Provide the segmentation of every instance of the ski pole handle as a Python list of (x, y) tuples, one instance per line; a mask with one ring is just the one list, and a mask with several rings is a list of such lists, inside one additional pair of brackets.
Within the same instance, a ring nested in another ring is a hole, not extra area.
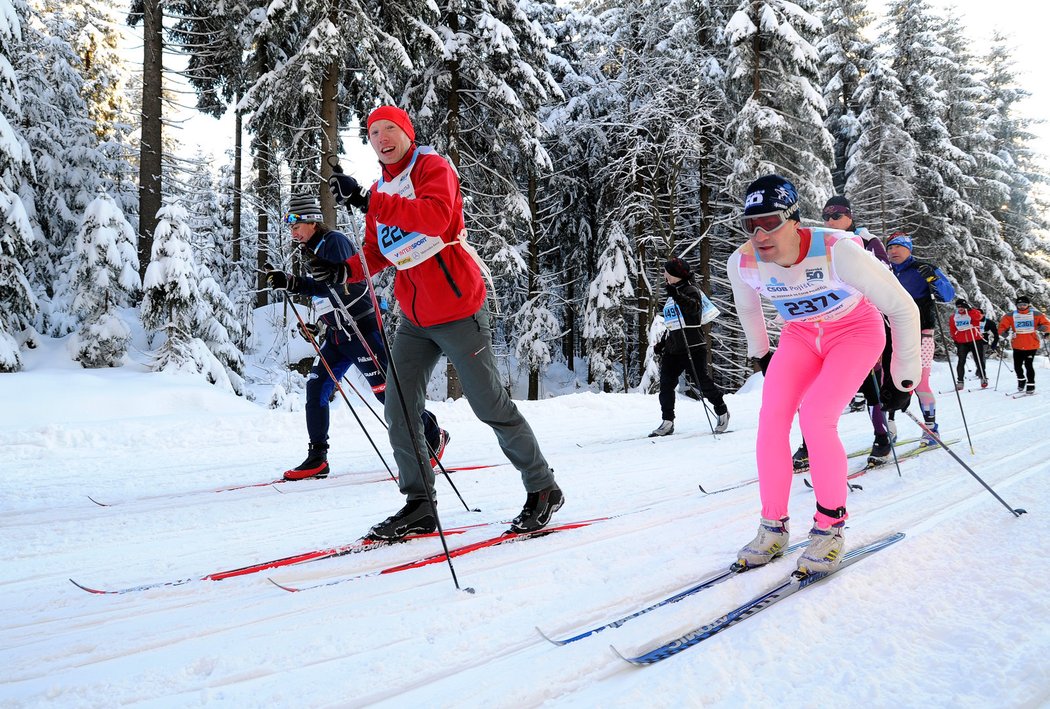
[(326, 161), (333, 173), (338, 174), (343, 174), (343, 170), (336, 155), (331, 154), (327, 156)]

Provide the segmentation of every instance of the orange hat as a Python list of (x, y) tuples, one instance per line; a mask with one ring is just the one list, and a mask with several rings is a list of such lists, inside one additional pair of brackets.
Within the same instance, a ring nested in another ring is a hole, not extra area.
[(415, 141), (415, 132), (411, 121), (407, 113), (403, 110), (395, 106), (389, 105), (384, 105), (375, 109), (369, 114), (366, 124), (366, 130), (370, 128), (373, 123), (378, 120), (387, 120), (392, 122), (404, 131), (408, 136), (411, 141)]

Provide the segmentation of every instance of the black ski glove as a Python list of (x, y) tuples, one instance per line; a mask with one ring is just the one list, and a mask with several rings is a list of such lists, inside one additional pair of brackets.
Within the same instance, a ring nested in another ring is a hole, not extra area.
[(316, 341), (321, 338), (321, 328), (319, 325), (312, 323), (299, 323), (298, 326), (299, 331), (304, 340), (309, 341), (313, 340)]
[(313, 278), (318, 281), (329, 284), (341, 284), (347, 281), (349, 270), (345, 262), (335, 263), (319, 258), (314, 258), (310, 264), (310, 271)]
[(934, 268), (930, 265), (925, 263), (918, 263), (917, 269), (921, 276), (929, 283), (931, 283), (937, 279), (937, 275)]
[(275, 291), (294, 290), (296, 284), (296, 280), (295, 276), (278, 270), (268, 270), (266, 273), (266, 282), (269, 287)]
[(663, 339), (659, 340), (653, 347), (653, 353), (659, 356), (663, 354), (665, 350), (665, 343)]
[(363, 213), (367, 213), (370, 197), (370, 191), (362, 186), (351, 176), (340, 173), (332, 174), (328, 181), (330, 191), (338, 204), (348, 204), (356, 208)]
[(909, 407), (911, 399), (911, 392), (898, 390), (891, 382), (887, 381), (884, 384), (880, 392), (880, 398), (883, 408), (887, 413), (895, 411), (904, 411)]
[(774, 350), (770, 350), (764, 355), (758, 359), (758, 363), (763, 376), (765, 376), (770, 362), (773, 356)]

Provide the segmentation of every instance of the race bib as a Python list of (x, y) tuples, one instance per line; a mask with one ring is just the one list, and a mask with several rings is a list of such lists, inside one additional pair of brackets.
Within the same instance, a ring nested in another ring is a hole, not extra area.
[[(377, 221), (377, 242), (380, 250), (387, 259), (400, 270), (411, 268), (430, 258), (442, 250), (446, 245), (442, 238), (417, 232), (407, 232), (395, 225), (384, 224)], [(378, 184), (377, 191), (386, 194), (398, 195), (407, 199), (415, 199), (416, 195), (411, 178), (411, 172), (420, 154), (432, 153), (434, 149), (427, 147), (419, 147), (415, 151), (409, 164), (402, 173), (388, 182), (381, 179)]]
[(832, 277), (829, 250), (838, 238), (852, 238), (859, 243), (859, 238), (844, 233), (812, 228), (812, 236), (809, 250), (802, 261), (787, 268), (759, 260), (756, 265), (761, 281), (761, 290), (770, 300), (781, 317), (786, 321), (818, 322), (838, 318), (851, 311), (862, 298), (859, 292)]
[(1035, 332), (1035, 320), (1034, 311), (1030, 311), (1026, 314), (1022, 314), (1016, 311), (1013, 313), (1014, 329), (1017, 334), (1026, 334)]
[(717, 308), (701, 290), (702, 309), (701, 312), (701, 325), (704, 325), (712, 321), (720, 315), (720, 312)]
[(961, 314), (957, 313), (953, 316), (954, 318), (957, 331), (967, 330), (972, 327), (971, 319), (968, 313), (966, 314)]
[(335, 309), (333, 304), (329, 298), (317, 296), (313, 296), (312, 301), (313, 309), (317, 317), (319, 317), (332, 311)]
[(669, 298), (663, 310), (663, 315), (666, 328), (671, 331), (675, 331), (683, 329), (684, 323), (680, 310), (672, 298)]

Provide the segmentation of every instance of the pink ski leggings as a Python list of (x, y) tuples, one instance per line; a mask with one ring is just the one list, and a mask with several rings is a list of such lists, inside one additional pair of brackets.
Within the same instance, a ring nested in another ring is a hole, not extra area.
[[(757, 462), (763, 518), (776, 520), (787, 516), (793, 469), (789, 436), (794, 415), (798, 410), (800, 426), (809, 452), (811, 477), (817, 501), (822, 507), (832, 510), (845, 507), (847, 492), (847, 458), (837, 430), (838, 421), (844, 409), (879, 358), (885, 345), (885, 330), (881, 314), (865, 299), (851, 313), (836, 321), (821, 323), (790, 322), (783, 329), (777, 349), (769, 364), (764, 384), (757, 439)], [(841, 520), (818, 511), (813, 518), (819, 527), (826, 528)]]

